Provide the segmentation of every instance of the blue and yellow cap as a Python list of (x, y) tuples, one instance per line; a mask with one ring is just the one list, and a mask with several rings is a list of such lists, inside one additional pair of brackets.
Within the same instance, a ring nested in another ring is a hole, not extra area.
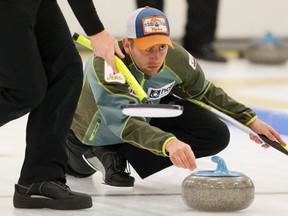
[(128, 38), (132, 38), (139, 49), (144, 50), (152, 46), (159, 44), (165, 44), (173, 48), (172, 43), (170, 39), (170, 28), (168, 20), (165, 14), (159, 10), (154, 8), (148, 7), (143, 7), (145, 8), (140, 8), (134, 11), (129, 17), (127, 22), (126, 35)]

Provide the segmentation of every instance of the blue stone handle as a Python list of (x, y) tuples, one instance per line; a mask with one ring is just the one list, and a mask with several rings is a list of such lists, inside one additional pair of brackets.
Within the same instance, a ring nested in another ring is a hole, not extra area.
[(284, 41), (277, 38), (271, 33), (273, 32), (267, 32), (265, 36), (263, 37), (265, 38), (260, 39), (256, 39), (254, 40), (254, 44), (268, 44), (277, 45), (281, 45), (285, 46), (285, 42)]
[(244, 174), (239, 172), (231, 171), (229, 171), (224, 160), (220, 157), (218, 156), (214, 156), (210, 159), (214, 162), (217, 163), (217, 169), (215, 170), (204, 170), (195, 172), (190, 175), (194, 176), (198, 176), (213, 177), (233, 177), (244, 176)]
[(221, 157), (217, 156), (214, 156), (210, 159), (214, 162), (217, 163), (217, 169), (213, 172), (220, 174), (218, 173), (230, 175), (230, 172), (227, 167), (225, 162)]

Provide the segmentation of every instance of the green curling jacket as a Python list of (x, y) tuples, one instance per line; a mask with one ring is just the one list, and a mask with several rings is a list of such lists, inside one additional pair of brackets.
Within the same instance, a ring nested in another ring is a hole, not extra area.
[[(87, 145), (96, 146), (119, 144), (127, 142), (140, 148), (146, 149), (157, 155), (167, 156), (165, 150), (166, 143), (175, 136), (149, 124), (150, 119), (142, 117), (133, 117), (125, 116), (120, 108), (122, 104), (136, 103), (140, 103), (138, 98), (130, 87), (121, 73), (117, 74), (113, 74), (112, 68), (108, 67), (102, 58), (92, 56), (87, 62), (84, 71), (84, 82), (83, 87), (71, 128), (80, 141)], [(147, 94), (155, 104), (159, 103), (161, 99), (171, 93), (173, 93), (183, 98), (190, 98), (199, 100), (225, 113), (244, 124), (248, 125), (256, 119), (256, 114), (249, 108), (231, 98), (220, 88), (215, 86), (211, 81), (207, 80), (200, 66), (194, 57), (178, 44), (173, 42), (174, 49), (169, 48), (164, 64), (161, 70), (157, 74), (147, 78), (142, 71), (137, 68), (130, 55), (126, 54), (123, 61)], [(118, 43), (122, 48), (122, 42)]]

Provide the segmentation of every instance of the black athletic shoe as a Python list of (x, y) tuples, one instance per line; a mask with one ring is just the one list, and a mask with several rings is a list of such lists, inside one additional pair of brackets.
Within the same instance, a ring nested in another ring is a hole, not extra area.
[(29, 186), (25, 186), (17, 184), (15, 184), (15, 191), (13, 199), (14, 207), (17, 208), (46, 208), (62, 210), (70, 210), (83, 209), (92, 207), (92, 200), (91, 196), (81, 193), (71, 191), (69, 187), (65, 184), (59, 181), (48, 181), (46, 182), (38, 183), (34, 183)]
[(101, 172), (103, 176), (103, 180), (107, 185), (121, 187), (133, 187), (135, 181), (134, 177), (130, 176), (130, 170), (127, 170), (128, 165), (127, 161), (122, 154), (118, 152), (112, 147), (92, 147), (84, 153), (83, 157), (87, 162), (89, 164), (97, 170)]

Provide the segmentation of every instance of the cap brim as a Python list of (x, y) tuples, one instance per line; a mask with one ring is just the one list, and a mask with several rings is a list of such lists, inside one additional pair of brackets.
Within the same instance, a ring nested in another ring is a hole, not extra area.
[(172, 42), (168, 36), (160, 35), (153, 35), (149, 36), (140, 38), (133, 38), (135, 44), (140, 50), (144, 50), (153, 46), (160, 44), (165, 44), (173, 48)]

